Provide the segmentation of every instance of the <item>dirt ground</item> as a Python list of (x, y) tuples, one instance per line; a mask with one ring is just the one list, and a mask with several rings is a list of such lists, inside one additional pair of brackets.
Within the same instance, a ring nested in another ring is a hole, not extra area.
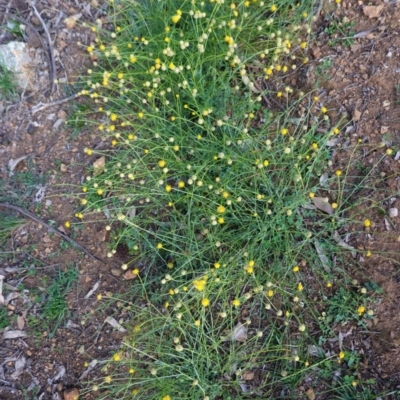
[[(23, 331), (20, 337), (0, 340), (0, 399), (61, 399), (65, 389), (81, 387), (86, 378), (100, 372), (100, 367), (120, 346), (123, 335), (104, 320), (110, 315), (120, 322), (130, 318), (130, 314), (116, 304), (98, 309), (97, 294), (110, 295), (123, 292), (133, 283), (122, 278), (119, 267), (124, 260), (123, 252), (107, 258), (107, 219), (100, 215), (93, 215), (93, 222), (83, 224), (81, 229), (66, 228), (64, 222), (79, 223), (74, 215), (79, 208), (79, 193), (85, 167), (96, 161), (84, 153), (85, 147), (101, 146), (100, 140), (87, 125), (76, 134), (64, 124), (75, 100), (34, 112), (39, 103), (49, 103), (71, 95), (70, 86), (91, 64), (84, 49), (93, 40), (89, 31), (78, 24), (72, 29), (67, 28), (63, 20), (77, 14), (80, 21), (91, 21), (104, 16), (87, 2), (75, 0), (41, 0), (36, 3), (44, 21), (49, 27), (55, 58), (56, 71), (51, 71), (45, 33), (31, 8), (22, 0), (0, 2), (0, 23), (15, 15), (27, 22), (25, 39), (29, 46), (35, 73), (35, 90), (23, 94), (22, 99), (14, 104), (0, 103), (0, 178), (8, 179), (10, 160), (26, 157), (16, 166), (16, 171), (28, 171), (37, 176), (48, 176), (42, 187), (37, 186), (28, 200), (32, 200), (39, 191), (45, 192), (41, 201), (28, 205), (29, 210), (44, 221), (51, 221), (93, 255), (105, 261), (100, 262), (71, 248), (63, 248), (59, 237), (49, 234), (47, 228), (32, 220), (17, 230), (8, 245), (17, 255), (0, 258), (0, 274), (5, 276), (6, 287), (12, 295), (8, 298), (7, 311), (12, 320), (11, 331)], [(382, 295), (374, 304), (375, 317), (368, 332), (357, 332), (346, 339), (364, 352), (363, 368), (367, 377), (374, 377), (385, 387), (397, 388), (400, 382), (400, 281), (397, 272), (400, 250), (400, 216), (387, 217), (390, 208), (400, 208), (399, 189), (400, 154), (386, 158), (386, 148), (400, 151), (400, 88), (400, 33), (399, 29), (400, 7), (396, 2), (373, 1), (366, 7), (359, 1), (346, 1), (338, 8), (328, 3), (316, 11), (316, 41), (310, 44), (310, 60), (297, 75), (286, 78), (300, 90), (318, 87), (318, 95), (335, 122), (347, 123), (336, 144), (332, 161), (337, 168), (346, 169), (350, 158), (348, 146), (359, 142), (364, 155), (358, 163), (354, 174), (360, 175), (382, 158), (381, 162), (361, 194), (366, 200), (366, 217), (372, 220), (372, 229), (364, 235), (351, 238), (349, 244), (360, 249), (372, 251), (371, 257), (362, 259), (354, 276), (362, 282), (373, 282), (382, 289)], [(53, 338), (48, 331), (38, 336), (27, 321), (38, 312), (29, 292), (43, 284), (42, 276), (55, 277), (59, 270), (72, 266), (80, 272), (78, 282), (68, 296), (69, 315), (68, 323), (60, 325)], [(51, 85), (52, 73), (58, 81), (50, 95), (44, 95)], [(12, 40), (3, 29), (0, 33), (0, 44)], [(6, 188), (11, 197), (16, 196), (15, 185)], [(371, 204), (378, 204), (386, 213), (379, 213)], [(88, 298), (88, 292), (97, 287)]]

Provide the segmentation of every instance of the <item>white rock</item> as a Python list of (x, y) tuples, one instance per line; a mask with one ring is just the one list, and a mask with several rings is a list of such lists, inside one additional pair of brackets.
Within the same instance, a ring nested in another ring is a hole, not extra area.
[(11, 41), (5, 45), (0, 45), (0, 62), (9, 70), (14, 72), (18, 84), (23, 90), (25, 89), (32, 90), (34, 86), (33, 84), (34, 78), (34, 74), (33, 70), (31, 66), (31, 59), (28, 53), (28, 49), (25, 43), (15, 41)]
[(393, 218), (398, 216), (398, 208), (390, 208), (389, 211), (389, 215), (392, 219)]

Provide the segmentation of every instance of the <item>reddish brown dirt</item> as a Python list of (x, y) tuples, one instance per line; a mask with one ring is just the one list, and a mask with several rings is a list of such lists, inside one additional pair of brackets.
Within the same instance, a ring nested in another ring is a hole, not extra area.
[[(385, 156), (387, 148), (393, 149), (395, 155), (400, 149), (400, 107), (396, 104), (400, 99), (395, 86), (400, 83), (400, 34), (398, 30), (400, 6), (373, 0), (370, 5), (385, 5), (378, 17), (371, 18), (365, 15), (362, 2), (345, 1), (342, 6), (322, 9), (316, 22), (317, 38), (310, 46), (310, 60), (296, 82), (299, 90), (315, 87), (317, 81), (321, 101), (327, 107), (334, 123), (342, 121), (344, 128), (334, 149), (332, 169), (345, 169), (349, 176), (362, 176), (369, 167), (384, 159), (368, 178), (366, 186), (358, 195), (365, 198), (365, 212), (361, 211), (354, 219), (371, 218), (372, 228), (350, 240), (350, 244), (359, 249), (372, 251), (371, 257), (360, 259), (355, 275), (360, 282), (374, 282), (383, 290), (373, 307), (375, 315), (368, 334), (357, 332), (344, 340), (347, 346), (356, 345), (365, 357), (363, 364), (367, 376), (376, 377), (383, 386), (395, 388), (400, 380), (400, 281), (398, 274), (400, 247), (400, 217), (388, 218), (388, 208), (400, 208), (398, 176), (400, 165), (394, 156)], [(100, 373), (99, 365), (118, 349), (122, 335), (103, 322), (109, 314), (117, 320), (128, 320), (129, 314), (117, 305), (105, 306), (99, 311), (96, 293), (111, 294), (125, 292), (132, 283), (124, 281), (115, 272), (123, 261), (123, 255), (107, 258), (105, 216), (93, 216), (94, 223), (85, 223), (73, 238), (90, 252), (106, 261), (101, 263), (80, 254), (75, 250), (60, 248), (60, 238), (47, 234), (47, 229), (31, 220), (17, 231), (8, 246), (16, 255), (0, 259), (0, 273), (6, 276), (5, 282), (10, 286), (6, 294), (14, 292), (19, 295), (7, 305), (12, 329), (18, 329), (16, 316), (27, 311), (24, 331), (29, 336), (18, 339), (8, 339), (0, 344), (0, 399), (25, 399), (24, 389), (30, 396), (37, 392), (40, 399), (58, 399), (65, 388), (81, 386), (85, 382), (80, 377), (92, 360), (100, 361), (88, 378)], [(49, 86), (49, 68), (45, 49), (33, 34), (27, 36), (37, 75), (35, 92), (26, 94), (29, 98), (7, 108), (0, 126), (0, 176), (7, 177), (9, 160), (28, 155), (18, 166), (19, 171), (30, 171), (36, 174), (48, 173), (45, 198), (38, 204), (29, 205), (30, 210), (46, 221), (53, 220), (57, 228), (69, 220), (72, 224), (80, 222), (73, 215), (79, 207), (78, 196), (85, 166), (94, 162), (82, 150), (98, 140), (88, 127), (75, 136), (62, 124), (54, 128), (56, 122), (65, 118), (71, 106), (68, 102), (32, 115), (32, 108), (40, 102), (46, 103), (67, 96), (66, 83), (74, 82), (78, 73), (90, 66), (83, 48), (91, 42), (90, 34), (78, 25), (69, 31), (63, 22), (66, 17), (82, 13), (81, 21), (99, 17), (93, 8), (88, 9), (88, 2), (48, 0), (40, 0), (38, 6), (44, 19), (49, 24), (56, 56), (57, 76), (64, 84), (59, 84), (51, 97), (46, 98), (43, 94)], [(43, 331), (36, 338), (34, 329), (29, 325), (29, 316), (39, 315), (30, 293), (44, 284), (42, 277), (55, 278), (59, 270), (72, 266), (79, 270), (79, 281), (68, 294), (70, 328), (64, 322), (53, 338)], [(339, 23), (355, 22), (351, 30), (362, 36), (347, 43), (343, 38), (350, 31), (326, 33), (333, 20)], [(45, 36), (29, 8), (20, 6), (25, 2), (15, 0), (11, 5), (20, 7), (20, 16), (38, 27), (45, 44)], [(351, 147), (360, 140), (359, 169), (347, 170)], [(15, 361), (22, 357), (26, 359), (25, 371), (15, 380), (10, 375), (15, 372)], [(99, 280), (101, 285), (89, 299), (83, 299)], [(23, 283), (24, 290), (9, 289)], [(348, 229), (361, 230), (362, 226), (355, 224)], [(0, 11), (0, 22), (5, 14), (4, 6)], [(65, 228), (66, 234), (73, 234), (73, 228)], [(16, 13), (16, 7), (11, 7), (7, 13)], [(64, 367), (65, 373), (56, 379), (57, 375)]]
[[(361, 178), (365, 180), (356, 200), (364, 199), (363, 208), (354, 218), (362, 222), (366, 217), (372, 221), (372, 227), (349, 243), (361, 250), (371, 250), (372, 256), (360, 258), (355, 274), (361, 282), (374, 282), (383, 290), (374, 306), (375, 317), (371, 326), (371, 332), (362, 339), (369, 364), (366, 368), (380, 380), (400, 382), (400, 296), (399, 262), (400, 244), (400, 217), (389, 217), (389, 208), (399, 208), (400, 202), (398, 198), (400, 163), (399, 159), (400, 141), (400, 107), (399, 103), (400, 65), (399, 61), (400, 35), (398, 24), (400, 17), (400, 7), (392, 2), (373, 1), (367, 4), (372, 7), (383, 5), (383, 9), (376, 16), (371, 16), (362, 1), (345, 1), (340, 8), (323, 9), (317, 23), (317, 41), (311, 45), (311, 63), (306, 73), (308, 86), (318, 81), (319, 97), (328, 108), (334, 123), (342, 122), (345, 126), (334, 149), (332, 170), (341, 169), (347, 173), (350, 181)], [(333, 21), (341, 24), (344, 32), (326, 33)], [(358, 158), (352, 167), (348, 168), (354, 146), (358, 142)], [(363, 229), (362, 224), (351, 226), (350, 231)], [(349, 41), (341, 38), (355, 35), (360, 37)], [(346, 21), (355, 25), (347, 29), (343, 25)], [(391, 156), (386, 155), (387, 148), (394, 150)]]
[[(39, 32), (41, 40), (34, 34), (26, 34), (35, 73), (35, 90), (24, 94), (23, 100), (15, 104), (1, 103), (5, 109), (0, 126), (0, 179), (9, 178), (8, 164), (11, 159), (27, 156), (15, 169), (19, 172), (30, 172), (36, 176), (46, 176), (45, 195), (40, 202), (34, 203), (33, 199), (38, 187), (26, 199), (24, 206), (40, 218), (63, 230), (92, 254), (104, 260), (103, 264), (69, 247), (65, 248), (60, 238), (47, 232), (47, 228), (29, 219), (25, 225), (16, 231), (7, 248), (15, 254), (0, 258), (0, 274), (5, 275), (5, 297), (13, 292), (17, 297), (6, 305), (12, 330), (21, 329), (28, 337), (6, 340), (0, 344), (0, 399), (23, 399), (27, 398), (60, 399), (65, 388), (81, 386), (87, 378), (93, 378), (103, 364), (121, 345), (122, 334), (104, 321), (110, 315), (121, 322), (130, 317), (125, 310), (107, 302), (106, 297), (126, 291), (133, 281), (125, 281), (118, 275), (124, 259), (117, 254), (112, 258), (107, 258), (106, 229), (107, 221), (105, 215), (93, 215), (93, 223), (81, 223), (74, 215), (79, 208), (79, 195), (85, 167), (95, 161), (85, 156), (83, 148), (96, 141), (89, 129), (81, 129), (76, 136), (64, 123), (72, 105), (71, 101), (32, 113), (33, 106), (54, 101), (70, 95), (68, 85), (74, 83), (79, 72), (84, 72), (91, 63), (84, 48), (93, 40), (88, 30), (80, 26), (85, 21), (90, 21), (103, 16), (86, 2), (50, 0), (42, 0), (35, 3), (49, 28), (56, 61), (58, 83), (49, 98), (43, 95), (50, 86), (46, 36), (32, 10), (24, 1), (10, 1), (0, 7), (0, 21), (16, 14)], [(59, 270), (63, 271), (73, 268), (79, 271), (79, 280), (68, 293), (69, 315), (53, 336), (31, 322), (33, 317), (40, 318), (40, 311), (47, 298), (46, 288), (57, 276)], [(81, 14), (78, 22), (73, 29), (67, 29), (64, 21), (68, 16)], [(24, 371), (17, 378), (13, 378), (17, 359), (25, 359)], [(98, 360), (98, 365), (84, 379), (79, 379), (92, 360)], [(11, 184), (6, 188), (11, 200), (21, 193)], [(98, 281), (100, 286), (88, 299), (84, 298)], [(23, 326), (18, 327), (17, 315), (23, 316)], [(62, 227), (67, 220), (72, 224), (71, 228)], [(103, 294), (103, 301), (97, 301), (97, 294)], [(34, 300), (39, 292), (43, 298)], [(7, 43), (7, 36), (2, 37)]]

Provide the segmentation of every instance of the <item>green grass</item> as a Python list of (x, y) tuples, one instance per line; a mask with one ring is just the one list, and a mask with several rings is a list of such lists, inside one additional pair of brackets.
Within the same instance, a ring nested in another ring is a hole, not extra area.
[(37, 293), (35, 301), (39, 304), (43, 304), (37, 315), (33, 315), (28, 319), (28, 323), (31, 328), (37, 330), (39, 327), (41, 331), (49, 330), (49, 336), (53, 337), (58, 328), (70, 314), (70, 310), (66, 298), (69, 291), (77, 281), (79, 274), (76, 268), (72, 267), (68, 267), (65, 271), (59, 270), (56, 277), (49, 282), (43, 282), (47, 287), (45, 290), (45, 294)]
[[(78, 118), (91, 126), (110, 148), (99, 152), (87, 147), (87, 156), (97, 156), (98, 166), (88, 170), (76, 214), (77, 224), (90, 222), (92, 213), (103, 212), (110, 217), (107, 228), (111, 233), (110, 259), (121, 245), (127, 247), (132, 258), (120, 268), (133, 270), (138, 276), (128, 297), (137, 299), (129, 302), (123, 295), (98, 295), (100, 305), (117, 300), (134, 316), (123, 345), (103, 370), (105, 379), (90, 384), (97, 398), (142, 399), (217, 399), (297, 397), (300, 388), (312, 381), (316, 392), (330, 396), (363, 393), (363, 385), (358, 383), (358, 354), (347, 348), (326, 351), (325, 344), (343, 327), (362, 325), (373, 316), (366, 297), (373, 292), (352, 281), (347, 273), (352, 262), (348, 250), (338, 245), (333, 236), (344, 237), (348, 223), (354, 223), (354, 234), (363, 233), (366, 216), (360, 211), (352, 212), (367, 189), (370, 175), (355, 177), (349, 169), (331, 169), (331, 148), (326, 144), (341, 130), (330, 121), (329, 112), (315, 94), (297, 93), (284, 79), (308, 60), (302, 50), (307, 46), (312, 1), (293, 7), (290, 2), (241, 1), (232, 6), (227, 2), (151, 1), (110, 1), (108, 11), (111, 28), (90, 27), (99, 37), (86, 50), (99, 59), (88, 72), (87, 89), (80, 92), (93, 100), (93, 112), (82, 106)], [(352, 159), (359, 160), (362, 154), (357, 144), (350, 149)], [(343, 378), (332, 381), (333, 372), (343, 368)], [(371, 256), (366, 250), (356, 250), (357, 255)], [(323, 349), (314, 354), (309, 346)], [(316, 201), (327, 198), (323, 206)]]
[(24, 224), (26, 221), (22, 218), (10, 215), (10, 213), (0, 212), (0, 246), (5, 246), (5, 245), (7, 241), (11, 236), (13, 231), (17, 228)]
[(14, 100), (18, 95), (17, 84), (15, 79), (14, 72), (10, 71), (2, 64), (0, 59), (0, 100), (7, 100), (5, 101)]

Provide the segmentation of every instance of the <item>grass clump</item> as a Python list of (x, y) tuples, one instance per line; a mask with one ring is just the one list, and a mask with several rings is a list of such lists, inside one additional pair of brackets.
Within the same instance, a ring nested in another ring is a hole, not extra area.
[(17, 83), (13, 72), (9, 70), (2, 64), (0, 59), (0, 100), (12, 100), (16, 98), (18, 94)]
[[(318, 328), (320, 314), (332, 292), (336, 276), (345, 276), (340, 252), (334, 265), (326, 255), (334, 250), (332, 235), (344, 222), (339, 216), (340, 196), (317, 198), (316, 192), (325, 193), (319, 176), (326, 174), (322, 184), (341, 186), (342, 172), (329, 169), (330, 150), (326, 143), (339, 129), (331, 125), (326, 109), (317, 98), (296, 92), (284, 79), (306, 61), (302, 52), (309, 29), (308, 15), (313, 3), (307, 1), (295, 6), (285, 1), (196, 2), (197, 1), (113, 1), (108, 4), (109, 21), (92, 27), (99, 37), (86, 48), (95, 61), (87, 79), (88, 89), (81, 92), (90, 96), (97, 108), (93, 114), (86, 113), (87, 122), (93, 124), (110, 149), (101, 151), (87, 148), (86, 154), (99, 156), (85, 182), (77, 218), (90, 218), (90, 212), (103, 212), (111, 219), (108, 226), (113, 240), (109, 254), (111, 258), (121, 244), (129, 248), (131, 259), (120, 267), (124, 270), (131, 269), (140, 278), (134, 283), (139, 302), (127, 305), (135, 316), (135, 326), (131, 328), (124, 346), (105, 369), (105, 379), (92, 387), (98, 398), (110, 398), (175, 399), (209, 399), (260, 396), (298, 396), (300, 383), (322, 377), (321, 370), (331, 370), (347, 356), (336, 351), (325, 356), (324, 351), (310, 352), (310, 345), (321, 346), (311, 334)], [(367, 314), (363, 292), (357, 292), (341, 323), (361, 321)], [(358, 383), (353, 379), (343, 385), (354, 392)], [(350, 288), (350, 283), (344, 279), (343, 285)]]
[(0, 212), (0, 244), (1, 246), (5, 246), (7, 241), (10, 237), (15, 229), (23, 225), (26, 221), (22, 218), (17, 217), (4, 212)]

